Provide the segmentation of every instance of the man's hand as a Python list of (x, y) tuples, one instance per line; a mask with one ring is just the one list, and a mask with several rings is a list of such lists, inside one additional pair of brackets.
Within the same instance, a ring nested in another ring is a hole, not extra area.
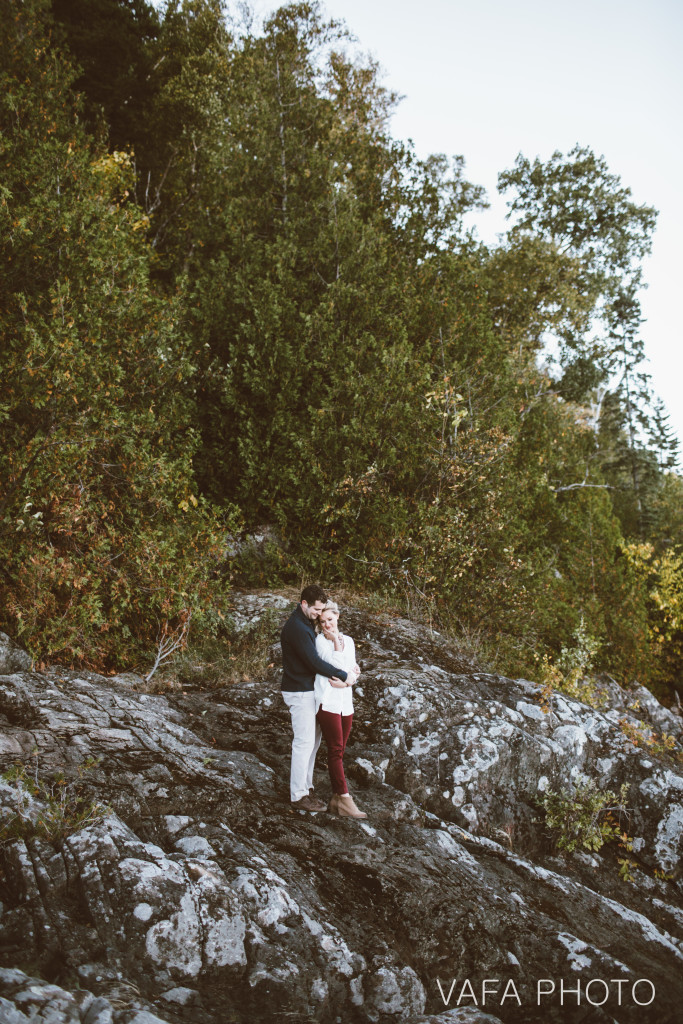
[(360, 669), (358, 665), (356, 665), (353, 670), (351, 670), (347, 676), (347, 679), (344, 685), (348, 687), (354, 685), (358, 680), (360, 673)]
[(348, 684), (342, 681), (336, 677), (329, 677), (330, 685), (336, 688), (345, 688)]

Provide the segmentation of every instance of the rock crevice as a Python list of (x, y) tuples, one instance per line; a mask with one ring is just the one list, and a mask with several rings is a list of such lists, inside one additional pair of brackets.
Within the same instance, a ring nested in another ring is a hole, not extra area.
[[(633, 696), (606, 680), (603, 710), (557, 694), (550, 714), (543, 713), (536, 684), (479, 672), (443, 638), (413, 623), (345, 609), (343, 626), (355, 637), (363, 672), (347, 759), (348, 775), (370, 817), (362, 822), (292, 811), (288, 803), (289, 718), (278, 692), (277, 676), (202, 691), (200, 679), (184, 692), (142, 693), (137, 678), (51, 670), (38, 674), (16, 646), (0, 643), (0, 767), (28, 766), (0, 785), (0, 814), (16, 828), (0, 845), (0, 1021), (95, 1024), (225, 1024), (230, 1021), (412, 1022), (674, 1022), (683, 998), (683, 887), (680, 871), (683, 819), (680, 718), (641, 692), (636, 720)], [(583, 778), (593, 778), (603, 790), (629, 786), (624, 828), (634, 843), (628, 854), (617, 846), (558, 857), (541, 819), (538, 796)], [(40, 823), (60, 806), (67, 818), (92, 802), (101, 808), (87, 827), (50, 837)], [(624, 721), (647, 726), (677, 738), (669, 753), (635, 745)], [(282, 602), (250, 596), (236, 618), (250, 623), (269, 603), (283, 613)], [(57, 770), (64, 773), (63, 790), (32, 787), (31, 778), (50, 779)], [(321, 750), (316, 785), (323, 797), (330, 793)], [(632, 881), (619, 877), (619, 857), (627, 855)]]

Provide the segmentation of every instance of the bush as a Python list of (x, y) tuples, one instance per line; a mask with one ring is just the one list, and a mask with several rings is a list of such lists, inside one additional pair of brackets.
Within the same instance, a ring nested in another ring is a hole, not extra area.
[(619, 795), (610, 790), (601, 791), (594, 780), (585, 779), (577, 782), (573, 790), (565, 788), (559, 791), (549, 790), (537, 801), (546, 813), (546, 823), (552, 831), (558, 849), (571, 852), (581, 848), (597, 852), (606, 843), (620, 839), (625, 842), (627, 838), (613, 814), (626, 814), (625, 802), (629, 786), (625, 784), (621, 786)]
[[(151, 282), (152, 250), (145, 238), (146, 218), (131, 198), (134, 185), (133, 163), (127, 153), (108, 153), (84, 132), (70, 88), (73, 74), (63, 57), (49, 45), (44, 27), (45, 3), (32, 0), (0, 23), (0, 289), (3, 295), (0, 325), (0, 626), (19, 639), (36, 656), (98, 668), (131, 667), (149, 654), (159, 629), (190, 613), (198, 627), (212, 595), (214, 570), (221, 556), (218, 525), (212, 508), (196, 495), (192, 461), (199, 442), (192, 426), (192, 351), (182, 325), (180, 293), (168, 299)], [(227, 508), (224, 529), (235, 527), (234, 509)]]
[(546, 653), (540, 662), (541, 704), (547, 714), (552, 708), (552, 695), (555, 690), (595, 707), (603, 706), (605, 700), (596, 689), (595, 684), (590, 678), (595, 658), (602, 645), (587, 631), (583, 616), (573, 635), (574, 643), (570, 646), (563, 646), (557, 663), (553, 663)]
[(0, 846), (18, 838), (25, 840), (36, 837), (56, 843), (105, 817), (110, 811), (109, 807), (98, 802), (89, 800), (82, 790), (82, 779), (98, 762), (94, 759), (88, 759), (78, 770), (76, 779), (68, 781), (63, 772), (58, 771), (47, 777), (39, 777), (37, 762), (34, 767), (21, 763), (15, 764), (2, 775), (2, 780), (14, 789), (16, 796), (14, 812), (6, 810), (5, 818), (0, 825)]
[(244, 681), (263, 679), (273, 666), (272, 647), (278, 641), (280, 614), (276, 609), (266, 608), (256, 621), (238, 632), (230, 628), (230, 622), (222, 629), (219, 635), (199, 641), (179, 656), (168, 670), (159, 674), (158, 681), (150, 688), (158, 692), (165, 692), (179, 685), (202, 688), (215, 688)]

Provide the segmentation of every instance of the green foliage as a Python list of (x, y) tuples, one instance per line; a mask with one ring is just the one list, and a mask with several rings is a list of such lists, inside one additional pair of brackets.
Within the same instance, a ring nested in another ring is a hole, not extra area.
[(645, 356), (640, 331), (642, 320), (639, 292), (642, 283), (642, 261), (649, 252), (657, 214), (653, 208), (633, 203), (630, 190), (608, 168), (604, 159), (577, 145), (566, 157), (556, 151), (545, 164), (537, 158), (533, 164), (520, 154), (513, 169), (499, 175), (500, 191), (514, 191), (508, 206), (517, 218), (509, 234), (518, 241), (541, 238), (564, 268), (562, 287), (555, 290), (556, 312), (550, 327), (558, 343), (561, 375), (557, 386), (567, 399), (594, 402), (600, 439), (599, 464), (618, 496), (617, 512), (626, 535), (643, 536), (647, 524), (649, 496), (658, 478), (656, 452), (665, 451), (670, 459), (673, 444), (651, 394), (648, 375), (641, 369)]
[(541, 700), (544, 711), (550, 712), (552, 704), (552, 692), (557, 690), (594, 707), (603, 706), (603, 700), (591, 676), (593, 672), (595, 659), (602, 645), (589, 632), (582, 617), (574, 633), (572, 646), (562, 646), (559, 658), (554, 665), (550, 660), (547, 654), (542, 657), (540, 668), (540, 680), (542, 687)]
[[(613, 322), (617, 308), (629, 295), (632, 306), (628, 316), (638, 308), (634, 290), (640, 282), (642, 260), (650, 251), (657, 213), (653, 208), (633, 203), (630, 189), (624, 187), (618, 176), (610, 172), (603, 157), (596, 157), (591, 150), (577, 145), (566, 157), (557, 150), (545, 164), (538, 158), (532, 163), (520, 153), (513, 168), (499, 174), (499, 191), (513, 194), (508, 203), (511, 215), (516, 215), (511, 234), (513, 238), (539, 237), (546, 240), (558, 256), (567, 260), (569, 290), (563, 288), (557, 300), (565, 309), (565, 318), (557, 325), (562, 347), (561, 360), (566, 363), (573, 352), (582, 350), (584, 333), (593, 319), (603, 320), (608, 325)], [(609, 370), (612, 355), (608, 348), (605, 352), (604, 370)]]
[(603, 157), (596, 157), (589, 149), (577, 145), (566, 157), (557, 150), (545, 165), (537, 157), (533, 164), (520, 153), (514, 168), (499, 175), (499, 188), (503, 193), (514, 187), (516, 193), (508, 204), (512, 213), (521, 215), (516, 225), (518, 231), (531, 231), (550, 237), (554, 243), (586, 262), (587, 273), (596, 281), (631, 272), (637, 262), (649, 253), (657, 212), (652, 208), (633, 203), (630, 189), (622, 187), (619, 177), (610, 172)]
[[(553, 833), (558, 849), (571, 853), (580, 848), (597, 852), (606, 843), (618, 840), (628, 843), (628, 838), (623, 832), (620, 825), (621, 815), (626, 813), (627, 784), (622, 785), (618, 795), (610, 790), (600, 790), (594, 780), (584, 779), (576, 782), (573, 789), (564, 788), (560, 791), (548, 790), (537, 801), (544, 810), (546, 823)], [(615, 813), (619, 815), (619, 820), (615, 819)]]
[(673, 680), (680, 682), (683, 678), (683, 553), (680, 549), (668, 548), (657, 556), (652, 544), (631, 544), (624, 547), (624, 556), (640, 581), (647, 595), (647, 624), (652, 666), (652, 677), (654, 684), (661, 688)]
[(42, 4), (30, 2), (17, 12), (16, 22), (3, 25), (0, 173), (5, 187), (0, 213), (4, 226), (0, 243), (0, 285), (6, 298), (0, 316), (0, 482), (0, 560), (4, 567), (0, 588), (3, 624), (36, 654), (98, 666), (134, 664), (156, 635), (158, 624), (194, 610), (200, 618), (212, 589), (211, 572), (217, 556), (218, 532), (208, 503), (195, 495), (192, 460), (197, 444), (189, 400), (180, 385), (195, 373), (181, 321), (181, 300), (157, 295), (149, 281), (150, 254), (144, 213), (129, 200), (134, 174), (128, 154), (99, 150), (83, 130), (68, 89), (72, 74), (60, 55), (48, 46), (41, 21)]
[(0, 823), (0, 846), (17, 839), (41, 838), (57, 845), (65, 838), (102, 819), (110, 812), (110, 808), (98, 802), (89, 800), (83, 791), (83, 780), (98, 763), (95, 759), (89, 758), (78, 768), (75, 779), (68, 780), (63, 772), (58, 771), (46, 776), (39, 775), (37, 760), (32, 766), (17, 762), (2, 775), (2, 780), (15, 790), (16, 798), (14, 810), (5, 809), (5, 815)]
[(660, 734), (649, 725), (642, 721), (624, 717), (619, 720), (619, 726), (626, 739), (636, 747), (640, 747), (655, 755), (663, 758), (671, 763), (683, 764), (683, 749), (674, 736), (665, 732)]
[[(638, 867), (637, 861), (624, 856), (616, 858), (619, 865), (619, 874), (622, 879), (627, 882), (635, 882), (634, 870)], [(621, 838), (619, 845), (628, 852), (633, 851), (633, 839), (624, 833)]]
[[(50, 2), (59, 27), (52, 29), (46, 0), (28, 0), (2, 25), (1, 284), (11, 301), (3, 308), (0, 407), (4, 503), (0, 511), (3, 623), (37, 652), (98, 665), (148, 662), (159, 630), (171, 636), (191, 614), (194, 644), (223, 634), (217, 598), (235, 531), (270, 531), (277, 539), (265, 556), (244, 553), (235, 569), (243, 586), (311, 577), (384, 596), (443, 629), (481, 635), (490, 661), (511, 674), (532, 672), (539, 659), (577, 693), (584, 666), (570, 661), (594, 638), (596, 666), (627, 680), (675, 671), (678, 634), (667, 625), (660, 658), (652, 638), (656, 602), (646, 574), (625, 551), (624, 538), (651, 536), (659, 552), (678, 542), (680, 478), (673, 473), (674, 447), (662, 409), (653, 411), (642, 367), (638, 289), (656, 213), (638, 204), (601, 158), (584, 148), (532, 163), (522, 157), (500, 179), (515, 219), (505, 240), (488, 249), (466, 232), (462, 218), (485, 205), (483, 190), (466, 179), (463, 159), (433, 155), (424, 160), (389, 135), (389, 117), (396, 102), (373, 61), (352, 54), (344, 26), (324, 20), (318, 3), (291, 3), (271, 15), (260, 32), (227, 13), (222, 0), (170, 0), (158, 14), (145, 0), (96, 0), (86, 24), (79, 4)], [(548, 335), (558, 341), (559, 370), (538, 369)], [(107, 124), (108, 150), (84, 131), (82, 119)], [(55, 46), (65, 40), (81, 70), (73, 69)], [(102, 56), (112, 42), (111, 68)]]

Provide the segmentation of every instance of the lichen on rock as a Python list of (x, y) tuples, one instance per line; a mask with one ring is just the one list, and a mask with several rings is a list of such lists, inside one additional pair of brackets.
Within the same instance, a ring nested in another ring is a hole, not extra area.
[[(88, 758), (93, 767), (81, 776), (84, 799), (99, 800), (110, 809), (100, 819), (52, 844), (27, 830), (1, 843), (0, 1020), (107, 1024), (303, 1020), (364, 1022), (607, 1021), (666, 1024), (677, 1019), (683, 992), (683, 892), (680, 871), (683, 813), (681, 762), (635, 745), (619, 726), (633, 701), (611, 681), (602, 711), (558, 695), (549, 714), (542, 711), (537, 684), (488, 674), (464, 662), (447, 640), (414, 623), (343, 609), (344, 627), (354, 636), (363, 673), (346, 763), (349, 779), (369, 817), (365, 823), (291, 810), (288, 797), (289, 718), (274, 677), (152, 696), (134, 689), (134, 681), (56, 669), (36, 674), (15, 653), (0, 681), (1, 767), (21, 761), (46, 776), (58, 769), (73, 780)], [(561, 858), (544, 828), (539, 796), (592, 777), (603, 791), (629, 785), (624, 829), (632, 840), (633, 882), (620, 878), (617, 845)], [(592, 979), (612, 986), (604, 1008), (559, 1003), (560, 982), (585, 988)], [(0, 811), (5, 821), (17, 813), (17, 800), (39, 812), (42, 797), (0, 784)], [(680, 737), (676, 715), (640, 693), (638, 713)], [(652, 1005), (640, 1006), (630, 997), (636, 980), (649, 979), (657, 993)], [(259, 595), (235, 610), (249, 624), (269, 605)], [(537, 979), (554, 979), (557, 993), (538, 1005)], [(330, 792), (321, 750), (316, 777), (317, 792)], [(481, 1000), (486, 978), (498, 994)], [(499, 1000), (507, 984), (520, 995)]]

